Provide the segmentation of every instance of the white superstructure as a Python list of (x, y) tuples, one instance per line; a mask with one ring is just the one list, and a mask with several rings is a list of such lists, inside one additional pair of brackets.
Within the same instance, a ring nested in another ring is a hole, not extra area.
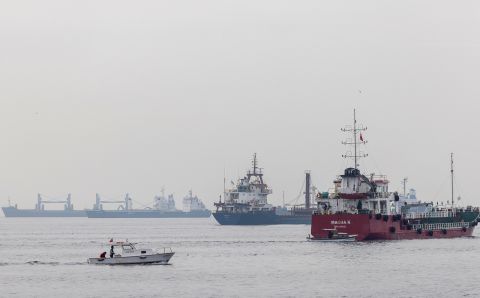
[(187, 196), (183, 198), (183, 211), (186, 212), (190, 212), (198, 210), (205, 210), (205, 206), (203, 202), (195, 195), (194, 197), (191, 189), (188, 195)]
[(177, 211), (173, 194), (168, 195), (168, 197), (165, 197), (164, 192), (162, 189), (162, 195), (160, 196), (155, 196), (153, 205), (155, 210), (168, 211)]
[(362, 134), (367, 128), (357, 124), (355, 110), (353, 126), (348, 126), (341, 130), (352, 134), (352, 138), (342, 142), (345, 145), (355, 147), (353, 152), (348, 151), (342, 156), (345, 158), (350, 158), (354, 159), (354, 165), (344, 170), (344, 174), (337, 177), (334, 181), (334, 189), (329, 193), (321, 193), (317, 194), (317, 201), (320, 213), (358, 213), (371, 211), (376, 214), (395, 215), (401, 213), (401, 208), (407, 206), (421, 203), (416, 198), (415, 190), (411, 188), (410, 193), (406, 194), (405, 190), (407, 178), (403, 179), (404, 191), (403, 196), (397, 192), (391, 192), (389, 189), (389, 181), (386, 175), (377, 175), (373, 173), (368, 177), (362, 174), (358, 168), (358, 159), (369, 156), (358, 150), (359, 146), (367, 144)]
[(268, 203), (267, 196), (273, 193), (264, 182), (263, 177), (262, 169), (258, 167), (256, 154), (254, 154), (252, 165), (253, 165), (252, 170), (248, 171), (245, 177), (239, 179), (234, 189), (226, 190), (224, 195), (225, 201), (223, 207), (225, 209), (239, 209), (254, 210), (270, 210), (274, 207)]

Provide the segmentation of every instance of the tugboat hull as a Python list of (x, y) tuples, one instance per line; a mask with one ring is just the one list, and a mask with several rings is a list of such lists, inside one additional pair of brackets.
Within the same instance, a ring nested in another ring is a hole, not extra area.
[(478, 212), (465, 212), (461, 216), (448, 220), (440, 218), (419, 224), (407, 222), (392, 215), (354, 214), (316, 214), (312, 215), (312, 219), (311, 234), (314, 239), (321, 239), (328, 238), (328, 229), (335, 229), (340, 232), (357, 235), (356, 241), (375, 240), (391, 240), (414, 239), (449, 238), (471, 236), (477, 223)]

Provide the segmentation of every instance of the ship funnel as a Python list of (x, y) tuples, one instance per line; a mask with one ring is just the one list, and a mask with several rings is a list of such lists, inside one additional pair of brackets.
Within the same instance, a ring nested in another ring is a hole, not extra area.
[(311, 202), (310, 198), (311, 180), (311, 176), (310, 171), (306, 171), (305, 174), (306, 175), (305, 180), (305, 208), (308, 209), (310, 208), (310, 202)]
[(97, 192), (96, 194), (96, 202), (95, 200), (94, 208), (92, 209), (97, 210), (101, 210), (101, 201), (100, 196)]

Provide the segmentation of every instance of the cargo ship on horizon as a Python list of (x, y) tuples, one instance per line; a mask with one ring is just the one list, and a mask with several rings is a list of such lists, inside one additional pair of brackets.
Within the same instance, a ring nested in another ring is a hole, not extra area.
[[(71, 194), (69, 194), (65, 200), (44, 200), (41, 194), (37, 194), (37, 204), (35, 205), (35, 209), (19, 209), (17, 205), (5, 207), (2, 207), (2, 210), (6, 218), (7, 217), (87, 217), (85, 210), (74, 210), (74, 207), (71, 201)], [(45, 210), (45, 204), (64, 204), (64, 210)]]
[(213, 203), (217, 210), (212, 213), (217, 222), (222, 225), (264, 225), (287, 224), (310, 224), (311, 219), (311, 215), (314, 210), (310, 205), (310, 173), (306, 172), (306, 182), (305, 193), (306, 199), (305, 206), (294, 206), (290, 209), (283, 207), (275, 207), (267, 202), (267, 196), (273, 193), (272, 191), (263, 180), (263, 174), (262, 170), (258, 165), (256, 154), (254, 154), (252, 164), (252, 169), (248, 171), (245, 177), (238, 180), (234, 188), (230, 190), (224, 190), (224, 202)]
[(357, 125), (355, 110), (353, 126), (341, 130), (352, 134), (353, 138), (342, 144), (354, 146), (354, 154), (348, 153), (342, 157), (354, 159), (353, 167), (347, 168), (341, 176), (334, 180), (334, 190), (326, 196), (317, 196), (318, 209), (312, 214), (311, 234), (308, 239), (323, 241), (339, 241), (343, 239), (350, 241), (353, 237), (356, 241), (373, 240), (426, 239), (433, 238), (450, 238), (466, 236), (471, 236), (479, 219), (479, 208), (468, 206), (464, 208), (455, 205), (453, 186), (453, 153), (451, 157), (451, 176), (452, 184), (451, 199), (446, 205), (430, 202), (422, 202), (417, 199), (413, 188), (407, 195), (405, 190), (406, 180), (404, 180), (404, 195), (389, 191), (389, 181), (385, 175), (363, 175), (359, 169), (358, 160), (368, 155), (357, 152), (358, 147), (366, 143), (362, 134), (367, 128)]
[[(188, 195), (183, 198), (183, 210), (176, 209), (173, 195), (169, 195), (166, 198), (162, 190), (162, 195), (154, 197), (153, 208), (147, 207), (144, 209), (132, 209), (133, 202), (128, 193), (123, 201), (116, 201), (102, 200), (99, 194), (96, 194), (96, 202), (94, 205), (92, 210), (86, 210), (87, 217), (92, 218), (207, 218), (211, 216), (211, 211), (205, 208), (205, 206), (201, 200), (190, 191)], [(103, 210), (103, 204), (111, 204), (109, 203), (120, 204), (116, 210)]]

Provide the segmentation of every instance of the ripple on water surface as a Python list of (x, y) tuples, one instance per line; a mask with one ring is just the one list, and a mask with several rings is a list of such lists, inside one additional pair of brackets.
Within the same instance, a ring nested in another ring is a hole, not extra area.
[[(101, 296), (105, 297), (132, 296), (167, 296), (190, 297), (256, 296), (268, 297), (279, 296), (370, 297), (374, 296), (411, 297), (477, 296), (480, 291), (479, 281), (476, 277), (479, 267), (480, 237), (471, 238), (352, 243), (325, 243), (309, 242), (304, 239), (309, 232), (309, 225), (255, 226), (219, 226), (211, 219), (97, 219), (75, 218), (0, 218), (0, 231), (3, 239), (0, 245), (0, 287), (2, 295), (37, 296)], [(169, 266), (96, 266), (87, 264), (86, 259), (97, 255), (106, 248), (102, 246), (111, 237), (139, 242), (153, 248), (172, 247), (176, 253)], [(474, 235), (480, 235), (478, 229)]]

